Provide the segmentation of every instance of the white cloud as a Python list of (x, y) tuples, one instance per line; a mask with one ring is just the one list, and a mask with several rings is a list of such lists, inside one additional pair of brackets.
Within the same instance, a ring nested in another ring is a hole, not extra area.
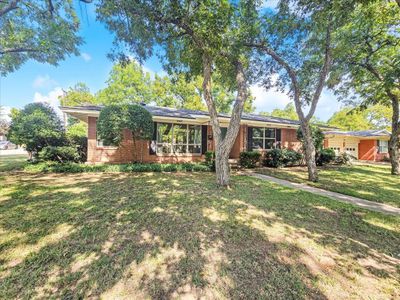
[(41, 76), (43, 75), (38, 75), (33, 82), (32, 85), (35, 88), (50, 88), (56, 85), (57, 85), (57, 82), (55, 80), (51, 79), (49, 75)]
[(58, 115), (62, 116), (62, 112), (59, 108), (60, 103), (59, 98), (59, 96), (63, 95), (63, 91), (61, 87), (57, 87), (52, 90), (46, 95), (44, 95), (39, 92), (35, 92), (33, 101), (36, 102), (41, 102), (48, 103), (55, 110)]
[(276, 8), (278, 3), (279, 3), (279, 0), (265, 0), (262, 5), (263, 8), (272, 8), (272, 9)]
[(7, 106), (1, 106), (0, 115), (0, 119), (3, 119), (9, 122), (10, 120), (11, 122), (10, 112), (11, 114), (11, 107)]
[(87, 62), (91, 60), (93, 58), (87, 53), (83, 52), (81, 55), (82, 59)]
[[(278, 92), (273, 89), (266, 91), (262, 86), (254, 85), (250, 87), (252, 95), (256, 98), (254, 104), (256, 108), (256, 112), (270, 112), (276, 108), (283, 109), (288, 103), (292, 101), (285, 93)], [(338, 102), (336, 97), (329, 91), (324, 90), (318, 103), (315, 115), (323, 121), (327, 121), (331, 117), (333, 113), (341, 109), (342, 103)], [(305, 108), (306, 113), (309, 108)]]
[(257, 112), (271, 112), (273, 109), (278, 108), (282, 109), (291, 101), (289, 97), (285, 94), (272, 89), (267, 91), (264, 87), (256, 85), (250, 86), (250, 89), (252, 94), (255, 98), (254, 104)]

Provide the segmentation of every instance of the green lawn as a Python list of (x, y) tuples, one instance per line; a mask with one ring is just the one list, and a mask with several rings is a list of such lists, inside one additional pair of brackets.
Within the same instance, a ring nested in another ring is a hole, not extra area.
[(140, 174), (124, 173), (42, 174), (14, 173), (0, 176), (0, 298), (109, 298), (162, 299), (168, 298), (299, 299), (339, 299), (348, 298), (393, 299), (400, 298), (400, 218), (365, 211), (346, 204), (245, 176), (234, 176), (231, 190), (219, 189), (215, 186), (213, 174), (205, 173), (144, 173)]
[(27, 155), (9, 155), (5, 156), (0, 156), (0, 172), (3, 172), (17, 170), (22, 169), (27, 163)]
[(304, 167), (282, 168), (277, 169), (271, 168), (259, 168), (257, 172), (296, 182), (305, 183), (314, 186), (333, 191), (377, 202), (389, 204), (400, 208), (400, 177), (396, 176), (390, 175), (390, 167), (385, 165), (354, 165), (352, 166), (328, 166), (319, 169), (319, 182), (315, 183), (307, 181), (307, 169)]

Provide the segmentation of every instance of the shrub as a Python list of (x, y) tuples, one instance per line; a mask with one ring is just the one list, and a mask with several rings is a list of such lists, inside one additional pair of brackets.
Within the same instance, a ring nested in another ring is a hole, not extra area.
[(87, 165), (79, 163), (74, 163), (70, 162), (64, 163), (59, 163), (48, 161), (47, 162), (31, 163), (24, 168), (25, 171), (34, 173), (45, 172), (68, 173), (93, 172), (174, 172), (181, 171), (192, 172), (190, 171), (199, 172), (209, 172), (210, 168), (203, 164), (194, 164), (190, 163), (180, 164), (162, 164), (152, 163), (144, 164), (140, 163), (126, 164), (113, 164), (91, 165)]
[(246, 151), (240, 153), (239, 160), (240, 165), (245, 168), (255, 168), (260, 159), (261, 155), (261, 153), (256, 151)]
[(316, 163), (318, 166), (322, 166), (333, 162), (334, 161), (336, 156), (334, 150), (332, 149), (323, 149), (319, 151), (316, 156)]
[(335, 158), (335, 163), (341, 165), (351, 165), (353, 160), (355, 157), (345, 152), (341, 153)]
[(39, 153), (39, 158), (42, 160), (49, 161), (53, 161), (62, 163), (70, 161), (71, 162), (79, 162), (80, 160), (80, 156), (76, 148), (72, 146), (45, 146)]
[(294, 166), (299, 164), (303, 157), (302, 154), (293, 150), (291, 150), (283, 149), (282, 151), (284, 155), (284, 160), (283, 162), (285, 166)]
[(87, 131), (87, 125), (82, 122), (80, 122), (72, 125), (68, 126), (66, 135), (67, 139), (67, 141), (71, 146), (75, 146), (78, 152), (80, 158), (79, 159), (80, 162), (85, 162), (87, 158), (87, 143), (88, 145), (86, 133)]
[(269, 167), (273, 167), (276, 168), (284, 166), (283, 159), (284, 161), (284, 155), (281, 149), (273, 149), (270, 151), (266, 152), (264, 160), (264, 165)]
[(205, 165), (209, 167), (211, 171), (215, 172), (215, 152), (211, 151), (206, 151), (205, 154)]
[(264, 165), (270, 167), (279, 168), (277, 167), (292, 166), (299, 164), (302, 158), (302, 154), (297, 152), (293, 150), (283, 149), (273, 149), (273, 150), (266, 152), (264, 160)]

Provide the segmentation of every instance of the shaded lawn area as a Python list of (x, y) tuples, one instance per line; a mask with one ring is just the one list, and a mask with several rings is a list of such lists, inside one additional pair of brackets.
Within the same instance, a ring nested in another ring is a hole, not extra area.
[(213, 174), (202, 173), (162, 174), (109, 174), (105, 173), (85, 174), (18, 174), (0, 177), (0, 298), (98, 298), (173, 298), (190, 297), (252, 299), (332, 299), (355, 298), (388, 299), (400, 298), (400, 218), (362, 210), (346, 204), (245, 176), (234, 176), (232, 190), (216, 189)]
[(392, 205), (396, 207), (400, 207), (400, 176), (394, 176), (390, 174), (390, 167), (385, 165), (355, 165), (351, 166), (328, 166), (319, 168), (319, 182), (313, 183), (307, 180), (308, 176), (306, 167), (278, 168), (261, 168), (256, 171), (260, 173), (295, 182), (304, 183), (324, 189), (373, 201)]
[(21, 169), (26, 165), (28, 164), (27, 159), (28, 159), (27, 155), (1, 155), (0, 158), (0, 172), (4, 172), (17, 170)]

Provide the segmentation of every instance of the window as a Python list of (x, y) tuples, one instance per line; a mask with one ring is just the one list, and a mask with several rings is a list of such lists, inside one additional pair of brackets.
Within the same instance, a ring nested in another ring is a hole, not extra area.
[(253, 129), (252, 127), (252, 150), (266, 150), (273, 149), (275, 145), (276, 139), (276, 130), (273, 128), (258, 128), (254, 127)]
[(201, 126), (199, 125), (178, 124), (166, 123), (157, 123), (157, 142), (156, 153), (159, 154), (201, 154)]
[(378, 140), (378, 149), (379, 153), (388, 153), (388, 141)]

